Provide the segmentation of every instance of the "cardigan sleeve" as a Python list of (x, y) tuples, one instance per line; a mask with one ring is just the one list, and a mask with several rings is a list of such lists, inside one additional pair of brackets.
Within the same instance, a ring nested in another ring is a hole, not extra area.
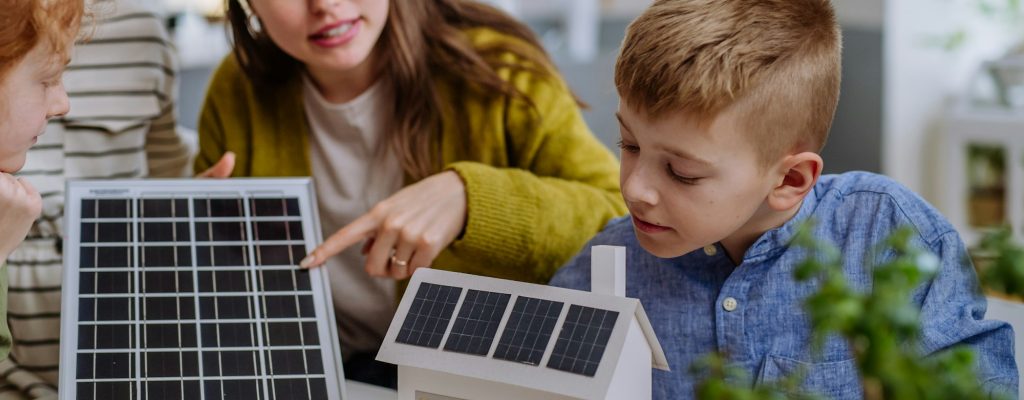
[[(242, 106), (248, 93), (243, 74), (232, 55), (228, 55), (213, 74), (201, 109), (197, 127), (199, 148), (193, 166), (194, 172), (198, 174), (210, 168), (229, 150), (236, 151), (236, 166), (233, 176), (240, 176), (240, 171), (248, 152), (241, 149), (229, 149), (227, 135), (232, 134), (237, 135), (241, 132), (248, 132), (243, 126), (247, 120), (248, 114)], [(236, 140), (237, 143), (246, 143), (244, 140), (240, 141)]]
[(546, 283), (558, 268), (580, 250), (582, 245), (599, 231), (608, 220), (627, 213), (619, 189), (619, 169), (617, 159), (589, 130), (570, 91), (556, 74), (546, 76), (526, 71), (501, 71), (525, 97), (506, 100), (503, 115), (505, 138), (510, 166), (499, 167), (477, 162), (462, 161), (450, 164), (448, 168), (457, 172), (466, 184), (468, 214), (464, 235), (449, 248), (458, 259), (477, 260), (466, 263), (468, 272), (532, 282)]

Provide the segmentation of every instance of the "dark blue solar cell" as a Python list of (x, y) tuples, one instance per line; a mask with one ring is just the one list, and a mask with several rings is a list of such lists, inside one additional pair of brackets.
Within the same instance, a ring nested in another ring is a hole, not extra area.
[(445, 350), (478, 355), (487, 355), (494, 340), (498, 327), (506, 309), (510, 298), (510, 294), (473, 290), (469, 290), (461, 305), (460, 310), (445, 344)]
[(597, 370), (618, 317), (618, 312), (575, 305), (572, 305), (563, 324), (558, 338), (547, 365), (551, 368), (587, 376), (594, 376)]
[(461, 293), (462, 289), (457, 287), (433, 284), (424, 282), (419, 287), (401, 328), (396, 338), (396, 342), (426, 347), (435, 348), (439, 346), (453, 314)]
[(553, 301), (522, 296), (517, 299), (494, 354), (494, 358), (534, 365), (538, 365), (550, 340), (551, 335), (563, 307), (563, 303)]

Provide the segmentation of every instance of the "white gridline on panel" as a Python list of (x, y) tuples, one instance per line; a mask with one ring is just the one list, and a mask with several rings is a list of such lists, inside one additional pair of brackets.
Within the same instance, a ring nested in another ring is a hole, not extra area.
[[(171, 352), (217, 351), (256, 351), (261, 349), (259, 347), (251, 346), (239, 346), (235, 347), (215, 346), (199, 346), (197, 347), (180, 347), (169, 348), (149, 347), (145, 348), (147, 352), (158, 352), (162, 353)], [(318, 350), (322, 346), (316, 345), (277, 345), (264, 347), (270, 351), (277, 350)], [(121, 348), (119, 349), (82, 349), (78, 350), (79, 354), (124, 354), (129, 348)]]
[[(244, 292), (199, 292), (192, 290), (193, 291), (169, 292), (161, 292), (145, 293), (145, 298), (171, 298), (175, 297), (182, 298), (191, 298), (197, 296), (201, 298), (241, 297), (250, 296), (252, 292), (248, 291)], [(98, 293), (96, 294), (79, 294), (79, 298), (85, 299), (120, 298), (134, 298), (131, 296), (126, 296), (127, 293)], [(263, 291), (265, 297), (313, 295), (313, 291)], [(173, 271), (150, 271), (153, 272), (175, 272)], [(216, 284), (216, 279), (212, 281)]]
[[(210, 381), (227, 381), (254, 380), (255, 376), (223, 376), (219, 377), (159, 377), (147, 378), (148, 381), (197, 381), (201, 382)], [(303, 379), (307, 377), (311, 379), (322, 379), (327, 376), (323, 374), (311, 374), (309, 375), (276, 375), (271, 378), (280, 380), (289, 379)], [(109, 379), (83, 379), (78, 381), (83, 383), (126, 382), (130, 382), (130, 379), (122, 379), (113, 378)]]
[[(294, 294), (294, 302), (296, 315), (302, 315), (302, 311), (300, 305), (300, 294)], [(271, 340), (269, 323), (264, 321), (263, 328), (263, 336), (266, 336), (268, 342)], [(305, 351), (302, 352), (303, 366), (303, 372), (308, 374), (309, 362)], [(293, 253), (293, 247), (288, 245), (289, 258), (293, 263), (298, 261), (299, 256)], [(307, 393), (312, 394), (312, 389), (310, 379), (305, 379)], [(269, 361), (269, 370), (265, 373), (274, 374), (273, 360), (272, 356)], [(276, 393), (276, 384), (274, 380), (270, 380), (270, 393)], [(293, 287), (298, 288), (298, 283), (294, 273), (291, 274)], [(300, 323), (299, 330), (300, 330), (299, 337), (301, 342), (304, 343), (305, 339), (302, 333), (302, 327)], [(256, 253), (257, 260), (254, 264), (262, 264), (261, 253)], [(268, 296), (263, 296), (259, 299), (262, 300), (264, 309), (267, 309), (266, 300)], [(256, 235), (250, 236), (255, 240), (259, 240), (258, 231)], [(247, 227), (251, 230), (257, 225), (251, 224)], [(259, 274), (259, 280), (265, 279), (263, 274)], [(246, 207), (250, 206), (252, 202), (247, 200)], [(290, 230), (285, 233), (290, 240)]]
[[(154, 320), (142, 321), (140, 325), (170, 324), (179, 321), (183, 323), (207, 323), (211, 324), (216, 323), (254, 323), (259, 322), (255, 319), (248, 319), (241, 318), (237, 319), (193, 319), (171, 320)], [(262, 318), (269, 323), (282, 322), (293, 322), (297, 323), (308, 322), (317, 322), (318, 320), (313, 317), (303, 317), (299, 318)], [(79, 325), (85, 326), (102, 325), (125, 325), (126, 322), (134, 322), (129, 320), (111, 320), (109, 321), (80, 321)]]

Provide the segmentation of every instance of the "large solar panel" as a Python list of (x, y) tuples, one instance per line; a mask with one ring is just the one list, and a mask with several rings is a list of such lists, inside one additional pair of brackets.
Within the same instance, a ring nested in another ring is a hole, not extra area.
[(295, 267), (320, 237), (310, 182), (306, 179), (250, 180), (81, 181), (68, 184), (62, 326), (60, 393), (62, 399), (189, 399), (340, 399), (343, 395), (341, 360), (325, 269), (302, 270)]
[(420, 285), (410, 309), (396, 339), (397, 342), (426, 347), (435, 348), (439, 346), (451, 319), (461, 294), (462, 288), (443, 285), (425, 283)]
[(534, 365), (540, 364), (563, 306), (562, 302), (520, 296), (517, 299), (494, 354), (494, 358)]
[(618, 316), (619, 312), (575, 305), (571, 305), (547, 365), (547, 367), (588, 376), (594, 376), (602, 358)]
[(467, 293), (451, 331), (445, 344), (445, 350), (477, 355), (486, 356), (489, 352), (499, 325), (509, 302), (511, 294), (482, 291), (470, 289)]

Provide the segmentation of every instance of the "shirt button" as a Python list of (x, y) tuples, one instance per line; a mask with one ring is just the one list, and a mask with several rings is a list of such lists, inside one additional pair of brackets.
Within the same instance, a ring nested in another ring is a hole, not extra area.
[(703, 248), (704, 253), (708, 256), (714, 256), (716, 255), (718, 251), (716, 246), (712, 244), (713, 245), (708, 245)]
[(738, 304), (737, 300), (732, 297), (728, 297), (724, 299), (723, 304), (722, 304), (724, 309), (729, 312), (733, 311), (737, 308)]

